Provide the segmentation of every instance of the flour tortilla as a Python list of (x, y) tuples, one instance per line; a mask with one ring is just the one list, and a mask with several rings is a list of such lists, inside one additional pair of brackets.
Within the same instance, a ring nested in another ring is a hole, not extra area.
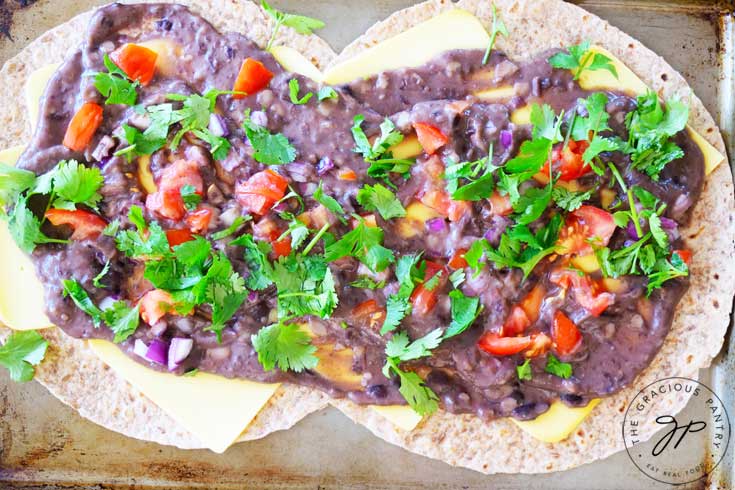
[[(91, 350), (85, 341), (70, 338), (57, 328), (40, 331), (49, 340), (50, 346), (46, 360), (36, 369), (36, 379), (49, 389), (52, 394), (93, 422), (131, 437), (184, 448), (203, 448), (202, 442), (104, 364)], [(6, 148), (31, 141), (30, 125), (22, 93), (27, 77), (35, 70), (48, 64), (61, 62), (67, 54), (76, 50), (82, 41), (93, 11), (82, 14), (42, 35), (4, 65), (0, 71), (0, 100), (5, 101), (0, 107), (0, 148)], [(329, 397), (320, 391), (298, 386), (283, 384), (238, 439), (245, 440), (261, 438), (272, 432), (289, 428), (307, 415), (326, 406)], [(175, 2), (189, 6), (222, 32), (235, 31), (244, 33), (261, 47), (265, 47), (272, 28), (272, 20), (255, 3), (232, 0), (197, 0)], [(298, 50), (321, 68), (335, 56), (328, 44), (315, 35), (305, 36), (282, 26), (276, 43), (288, 45)], [(0, 324), (0, 339), (6, 338), (12, 331)]]
[[(545, 472), (566, 469), (601, 458), (621, 449), (620, 425), (626, 406), (638, 390), (653, 380), (667, 376), (697, 377), (699, 367), (707, 367), (720, 349), (727, 324), (735, 281), (732, 241), (734, 236), (732, 175), (726, 162), (709, 176), (701, 199), (696, 206), (690, 229), (683, 230), (693, 251), (691, 288), (679, 306), (672, 332), (653, 363), (637, 380), (636, 384), (615, 396), (604, 400), (568, 440), (555, 444), (542, 443), (521, 431), (509, 419), (486, 423), (471, 415), (435, 414), (411, 432), (402, 431), (374, 411), (343, 400), (331, 400), (332, 404), (385, 440), (424, 455), (486, 473), (505, 472)], [(44, 332), (54, 346), (47, 361), (37, 370), (37, 377), (55, 395), (94, 422), (133, 437), (186, 448), (202, 447), (200, 442), (101, 363), (86, 346), (55, 329)], [(501, 0), (495, 2), (512, 36), (499, 39), (495, 47), (515, 58), (526, 58), (548, 48), (561, 47), (589, 39), (614, 53), (663, 96), (690, 96), (686, 82), (665, 61), (633, 39), (588, 12), (558, 0), (539, 0), (520, 2)], [(40, 37), (0, 70), (0, 94), (9, 105), (0, 108), (0, 118), (6, 130), (0, 137), (0, 148), (30, 140), (29, 123), (18, 101), (20, 88), (29, 74), (38, 67), (62, 59), (67, 46), (77, 46), (91, 14), (84, 14)], [(458, 7), (474, 12), (486, 25), (490, 24), (490, 2), (482, 0), (432, 1), (406, 9), (375, 25), (336, 58), (326, 44), (315, 36), (299, 36), (284, 28), (279, 41), (296, 48), (320, 66), (334, 64), (443, 11)], [(284, 385), (246, 431), (243, 438), (252, 439), (289, 427), (305, 415), (324, 406), (327, 396), (308, 389)], [(220, 30), (242, 30), (262, 46), (268, 33), (265, 15), (250, 2), (211, 0), (193, 6)], [(691, 97), (691, 125), (724, 154), (724, 143), (711, 117), (696, 97)], [(687, 399), (666, 399), (672, 414), (683, 408)], [(0, 336), (8, 335), (7, 329), (1, 329)]]
[[(735, 285), (735, 258), (733, 254), (735, 231), (732, 173), (727, 162), (723, 162), (707, 179), (700, 201), (696, 204), (690, 227), (681, 231), (693, 253), (691, 268), (691, 286), (678, 306), (672, 330), (654, 361), (636, 380), (634, 385), (603, 401), (567, 440), (554, 444), (545, 443), (531, 437), (506, 418), (487, 423), (472, 415), (454, 415), (439, 411), (410, 432), (398, 429), (371, 409), (343, 400), (332, 400), (332, 404), (385, 440), (426, 456), (486, 473), (534, 473), (564, 470), (605, 457), (623, 448), (621, 426), (626, 408), (638, 391), (655, 380), (675, 375), (697, 379), (699, 369), (708, 367), (721, 348), (728, 323)], [(589, 12), (560, 0), (494, 0), (499, 14), (510, 31), (510, 36), (498, 38), (495, 48), (515, 59), (527, 59), (547, 49), (569, 46), (587, 39), (606, 48), (624, 62), (647, 84), (664, 97), (678, 96), (691, 102), (690, 125), (722, 153), (726, 154), (723, 140), (711, 116), (691, 90), (684, 78), (660, 57), (636, 40)], [(491, 25), (491, 2), (486, 0), (431, 0), (395, 13), (384, 21), (376, 24), (349, 46), (334, 60), (333, 64), (346, 60), (366, 49), (446, 10), (461, 8), (474, 13), (487, 27)], [(658, 397), (662, 408), (658, 413), (677, 413), (687, 404), (686, 396), (677, 399)], [(653, 433), (642, 433), (641, 440), (649, 439)]]

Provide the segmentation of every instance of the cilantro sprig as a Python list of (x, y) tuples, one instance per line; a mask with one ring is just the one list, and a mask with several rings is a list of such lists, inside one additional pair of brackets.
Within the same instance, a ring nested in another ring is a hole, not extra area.
[(368, 211), (378, 211), (384, 220), (406, 216), (406, 210), (393, 192), (380, 184), (374, 185), (364, 185), (358, 192), (356, 197), (359, 204)]
[(474, 201), (478, 201), (489, 198), (495, 188), (493, 174), (498, 168), (492, 164), (493, 145), (491, 144), (489, 149), (488, 156), (475, 161), (467, 162), (460, 162), (448, 161), (444, 174), (444, 178), (447, 183), (447, 190), (450, 194), (453, 200)]
[(362, 217), (355, 215), (357, 226), (338, 240), (328, 245), (325, 251), (325, 261), (331, 262), (346, 256), (354, 257), (364, 264), (373, 272), (380, 272), (395, 261), (394, 252), (382, 245), (384, 232), (381, 228), (368, 226)]
[(314, 95), (312, 92), (308, 92), (301, 97), (299, 97), (300, 88), (300, 84), (298, 78), (293, 78), (288, 82), (289, 88), (289, 96), (292, 103), (296, 105), (303, 105), (309, 102)]
[(16, 382), (27, 382), (34, 378), (35, 371), (34, 366), (38, 365), (44, 359), (48, 346), (48, 342), (37, 332), (33, 330), (27, 331), (17, 331), (12, 333), (0, 348), (0, 364), (8, 369), (11, 379)]
[(138, 81), (132, 81), (110, 58), (108, 54), (104, 54), (103, 59), (103, 63), (107, 70), (107, 73), (99, 72), (95, 75), (94, 84), (96, 89), (106, 98), (105, 104), (119, 104), (131, 106), (135, 106), (137, 99), (137, 94), (136, 89), (140, 85)]
[(498, 34), (507, 37), (509, 33), (504, 23), (497, 14), (496, 6), (492, 3), (492, 18), (491, 31), (489, 43), (484, 54), (482, 62), (483, 65), (487, 64)]
[(261, 0), (261, 6), (270, 17), (274, 19), (275, 23), (268, 42), (266, 46), (266, 50), (270, 50), (281, 26), (284, 25), (292, 28), (301, 34), (309, 35), (314, 31), (324, 27), (325, 23), (321, 20), (305, 16), (282, 12), (270, 6), (265, 0)]
[(296, 150), (285, 136), (279, 133), (270, 133), (268, 129), (253, 122), (248, 111), (244, 120), (243, 125), (246, 135), (254, 150), (253, 158), (258, 162), (268, 165), (278, 165), (291, 163), (295, 160), (296, 154)]
[(380, 126), (380, 134), (371, 144), (362, 127), (365, 117), (361, 113), (354, 117), (351, 131), (356, 145), (353, 151), (362, 155), (365, 161), (370, 164), (367, 172), (369, 176), (378, 179), (387, 179), (392, 172), (407, 177), (410, 168), (413, 164), (414, 160), (393, 158), (389, 148), (401, 142), (404, 138), (403, 134), (396, 130), (394, 123), (386, 117)]
[(319, 360), (314, 354), (317, 349), (310, 341), (310, 336), (295, 323), (277, 323), (262, 328), (255, 334), (251, 336), (251, 342), (258, 355), (258, 360), (265, 370), (269, 371), (276, 367), (283, 371), (290, 370), (297, 372), (301, 372), (306, 369), (314, 369), (317, 365)]
[(607, 70), (618, 79), (618, 73), (611, 59), (601, 53), (596, 53), (590, 50), (591, 45), (590, 41), (585, 41), (577, 45), (568, 46), (567, 52), (559, 52), (549, 58), (548, 62), (553, 67), (571, 70), (574, 76), (574, 80), (578, 80), (581, 74), (586, 70), (592, 71), (603, 70)]

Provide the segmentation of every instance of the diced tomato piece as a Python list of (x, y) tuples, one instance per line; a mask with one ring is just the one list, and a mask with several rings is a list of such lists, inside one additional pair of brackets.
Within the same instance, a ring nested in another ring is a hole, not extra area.
[(339, 171), (337, 175), (340, 180), (351, 181), (356, 181), (357, 179), (357, 175), (354, 170), (350, 169), (343, 169)]
[(532, 323), (538, 320), (539, 315), (542, 302), (546, 292), (544, 287), (540, 284), (537, 284), (523, 299), (519, 305), (524, 311)]
[(504, 337), (492, 332), (487, 332), (482, 335), (478, 341), (477, 346), (484, 351), (490, 354), (498, 356), (512, 355), (520, 352), (531, 346), (531, 336), (513, 337)]
[(277, 201), (281, 199), (285, 195), (285, 191), (288, 185), (288, 181), (273, 170), (267, 169), (251, 176), (247, 181), (238, 183), (235, 190), (236, 199), (243, 207), (247, 211), (257, 215), (265, 215)]
[(612, 214), (594, 206), (588, 205), (583, 205), (568, 215), (559, 236), (560, 254), (570, 254), (575, 253), (580, 254), (593, 253), (589, 241), (593, 240), (598, 246), (606, 246), (614, 232), (616, 227)]
[(141, 298), (139, 302), (141, 318), (149, 325), (153, 325), (169, 312), (172, 311), (176, 303), (170, 293), (160, 289), (155, 289), (148, 292)]
[(45, 212), (45, 216), (54, 226), (69, 225), (74, 230), (70, 239), (77, 240), (94, 239), (98, 237), (107, 225), (107, 222), (96, 214), (85, 210), (68, 210), (52, 208)]
[(378, 304), (376, 300), (370, 299), (361, 303), (352, 309), (352, 319), (357, 325), (375, 330), (380, 329), (385, 319), (386, 313), (385, 309)]
[(236, 94), (232, 96), (235, 98), (240, 99), (253, 94), (267, 87), (274, 75), (260, 62), (251, 58), (246, 58), (243, 62), (236, 80), (233, 87), (233, 91), (238, 92), (244, 92), (244, 94)]
[[(589, 165), (584, 163), (582, 156), (585, 151), (589, 146), (589, 141), (575, 141), (570, 139), (566, 147), (562, 149), (562, 145), (558, 145), (552, 152), (551, 159), (551, 164), (554, 175), (559, 174), (559, 180), (566, 181), (572, 181), (588, 173), (591, 169)], [(540, 172), (548, 178), (549, 174), (549, 164), (547, 162)]]
[(459, 221), (471, 208), (470, 202), (462, 201), (457, 201), (451, 200), (449, 196), (445, 191), (438, 189), (434, 189), (425, 192), (419, 196), (419, 200), (425, 205), (430, 207), (442, 215), (449, 218), (451, 222)]
[(158, 55), (156, 52), (146, 47), (130, 43), (127, 43), (122, 46), (111, 53), (109, 58), (132, 80), (137, 80), (142, 85), (147, 85), (152, 79), (155, 73), (156, 63)]
[(203, 182), (196, 162), (182, 159), (176, 161), (164, 169), (161, 175), (157, 191), (147, 196), (146, 201), (146, 207), (164, 217), (177, 221), (181, 220), (187, 213), (181, 193), (181, 188), (186, 185), (192, 185), (198, 194), (203, 195)]
[(445, 145), (448, 141), (448, 137), (443, 134), (437, 127), (424, 123), (416, 123), (412, 123), (416, 131), (419, 142), (426, 153), (430, 155), (434, 154), (438, 149)]
[(273, 255), (277, 258), (289, 255), (292, 251), (291, 240), (290, 236), (277, 241), (273, 241), (272, 244)]
[(453, 269), (462, 269), (467, 267), (468, 263), (464, 256), (468, 249), (458, 249), (453, 255), (449, 261), (448, 266)]
[(489, 199), (491, 206), (492, 214), (500, 216), (507, 216), (513, 212), (513, 208), (510, 201), (509, 197), (506, 195), (502, 195), (494, 190)]
[(103, 121), (103, 110), (101, 106), (92, 102), (85, 102), (72, 118), (67, 128), (63, 141), (63, 145), (72, 150), (78, 152), (82, 152), (89, 144), (95, 133)]
[(575, 301), (589, 312), (592, 316), (600, 316), (614, 301), (614, 294), (605, 291), (600, 283), (586, 275), (581, 275), (575, 271), (567, 269), (559, 269), (551, 273), (549, 277), (550, 281), (567, 289), (571, 287), (575, 297)]
[(516, 305), (511, 308), (511, 311), (502, 328), (502, 336), (513, 336), (518, 335), (524, 332), (526, 328), (532, 324), (532, 321), (522, 307)]
[(183, 243), (190, 241), (194, 239), (194, 237), (191, 231), (187, 229), (169, 229), (171, 230), (166, 230), (166, 234), (169, 245), (172, 248)]
[(431, 290), (425, 288), (423, 284), (418, 285), (414, 290), (410, 298), (413, 307), (412, 312), (419, 316), (424, 316), (430, 313), (436, 305), (437, 301), (437, 292), (446, 284), (447, 278), (446, 269), (440, 264), (430, 261), (426, 261), (426, 267), (424, 275), (424, 284), (436, 275), (441, 272), (441, 276), (436, 287)]
[(555, 350), (561, 355), (568, 355), (574, 352), (581, 344), (582, 336), (577, 327), (562, 311), (557, 310), (554, 315), (554, 319), (551, 331), (551, 335), (555, 346)]
[(192, 232), (197, 233), (201, 233), (208, 229), (213, 213), (211, 209), (206, 207), (202, 207), (194, 211), (189, 212), (186, 218), (186, 222)]
[(678, 249), (673, 251), (673, 253), (678, 255), (682, 260), (685, 264), (689, 265), (691, 261), (692, 253), (690, 250), (683, 249), (681, 250)]

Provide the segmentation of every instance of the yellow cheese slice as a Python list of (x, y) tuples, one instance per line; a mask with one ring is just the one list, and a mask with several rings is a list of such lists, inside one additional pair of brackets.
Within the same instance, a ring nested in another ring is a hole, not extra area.
[(390, 421), (394, 425), (406, 431), (410, 431), (414, 429), (422, 419), (423, 417), (407, 406), (396, 405), (386, 406), (379, 406), (375, 405), (370, 408)]
[(309, 78), (314, 81), (318, 82), (322, 82), (323, 76), (320, 70), (300, 52), (290, 47), (280, 45), (271, 48), (270, 52), (283, 67), (288, 71), (302, 75)]
[(455, 9), (441, 14), (406, 31), (382, 42), (368, 49), (356, 56), (334, 66), (324, 73), (324, 82), (330, 84), (343, 84), (359, 78), (365, 78), (383, 71), (407, 67), (421, 66), (443, 52), (456, 49), (483, 49), (489, 44), (489, 37), (482, 23), (472, 14), (463, 10)]
[[(579, 83), (582, 88), (588, 90), (603, 90), (610, 89), (621, 90), (632, 95), (640, 95), (645, 94), (648, 88), (642, 80), (620, 60), (604, 48), (597, 46), (592, 46), (590, 51), (602, 54), (610, 58), (618, 74), (617, 80), (608, 70), (583, 71), (580, 76)], [(692, 139), (699, 147), (703, 154), (704, 159), (705, 173), (708, 175), (725, 160), (725, 156), (689, 126), (686, 127)], [(515, 124), (530, 124), (530, 106), (524, 106), (514, 111), (511, 115), (511, 121)]]
[(194, 376), (178, 376), (168, 373), (156, 372), (134, 361), (113, 344), (102, 340), (89, 340), (89, 345), (101, 360), (193, 434), (208, 448), (218, 453), (223, 453), (237, 439), (275, 392), (280, 385), (259, 383), (238, 379), (230, 379), (206, 373), (198, 373)]
[(517, 94), (513, 86), (502, 86), (475, 92), (474, 95), (478, 98), (484, 101), (492, 102), (493, 101), (499, 101), (509, 99)]
[(59, 67), (60, 63), (46, 65), (40, 68), (29, 75), (25, 85), (25, 96), (28, 116), (29, 116), (32, 132), (34, 131), (38, 120), (39, 112), (40, 100), (45, 90), (46, 85), (55, 71)]
[[(0, 220), (0, 256), (3, 262), (0, 268), (0, 322), (16, 330), (26, 330), (46, 328), (53, 325), (44, 313), (44, 294), (42, 285), (36, 276), (34, 267), (29, 257), (18, 248), (9, 232), (6, 220)], [(22, 152), (23, 145), (0, 151), (0, 162), (9, 165), (14, 165)], [(46, 84), (40, 86), (41, 92)]]
[(545, 442), (553, 443), (562, 441), (568, 437), (579, 425), (584, 419), (599, 403), (600, 399), (592, 399), (586, 407), (572, 408), (567, 406), (560, 402), (553, 402), (548, 411), (540, 415), (535, 420), (523, 421), (511, 419), (517, 426), (535, 438)]

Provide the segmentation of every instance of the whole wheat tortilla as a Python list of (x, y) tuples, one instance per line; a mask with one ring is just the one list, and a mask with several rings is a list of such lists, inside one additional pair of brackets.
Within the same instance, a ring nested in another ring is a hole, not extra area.
[[(454, 415), (439, 411), (409, 433), (397, 428), (373, 411), (345, 400), (331, 400), (332, 404), (385, 440), (426, 456), (486, 473), (533, 473), (563, 470), (605, 457), (623, 448), (621, 426), (627, 405), (641, 388), (658, 379), (674, 376), (697, 378), (699, 369), (708, 367), (721, 348), (728, 323), (735, 285), (735, 229), (732, 173), (727, 162), (723, 162), (707, 179), (700, 199), (695, 206), (690, 227), (681, 231), (693, 253), (690, 288), (678, 306), (672, 329), (651, 365), (627, 388), (602, 402), (568, 439), (556, 444), (544, 443), (528, 435), (506, 418), (487, 423), (472, 415)], [(679, 96), (690, 101), (690, 125), (725, 155), (724, 141), (711, 116), (691, 90), (684, 78), (659, 56), (631, 37), (589, 12), (560, 0), (494, 0), (495, 4), (511, 35), (499, 37), (494, 48), (506, 53), (513, 59), (527, 59), (547, 49), (569, 46), (587, 39), (606, 48), (620, 59), (662, 97)], [(459, 7), (472, 12), (488, 27), (491, 23), (491, 2), (487, 0), (431, 0), (395, 13), (372, 27), (361, 37), (351, 44), (334, 60), (335, 64), (444, 11)], [(665, 413), (677, 413), (686, 405), (687, 397), (675, 399), (660, 397)], [(641, 433), (641, 440), (647, 440), (652, 434)]]
[[(699, 367), (706, 367), (719, 350), (727, 324), (735, 280), (733, 253), (733, 190), (730, 169), (725, 162), (707, 178), (705, 190), (694, 211), (691, 228), (683, 231), (693, 251), (691, 287), (679, 306), (672, 332), (654, 361), (629, 389), (603, 401), (570, 438), (558, 444), (547, 444), (530, 437), (506, 419), (486, 423), (471, 415), (435, 414), (411, 432), (402, 431), (371, 409), (342, 400), (331, 400), (332, 404), (385, 440), (424, 455), (486, 473), (505, 472), (541, 472), (561, 470), (599, 459), (623, 448), (619, 425), (628, 402), (641, 387), (656, 379), (667, 376), (697, 377)], [(55, 395), (94, 422), (130, 436), (186, 448), (201, 447), (201, 443), (101, 363), (81, 341), (72, 340), (56, 329), (43, 332), (54, 346), (47, 360), (37, 370), (37, 377)], [(496, 5), (512, 36), (498, 39), (496, 47), (514, 58), (526, 58), (548, 48), (565, 46), (588, 39), (609, 49), (663, 96), (690, 95), (685, 80), (662, 59), (636, 41), (590, 13), (559, 0), (497, 1)], [(84, 14), (40, 37), (0, 70), (1, 89), (7, 103), (19, 100), (18, 93), (28, 74), (42, 65), (62, 59), (67, 46), (77, 46), (91, 14)], [(374, 26), (333, 60), (332, 65), (443, 11), (458, 7), (474, 12), (486, 25), (490, 25), (490, 2), (479, 0), (442, 1), (434, 0), (403, 10)], [(305, 415), (326, 405), (327, 396), (309, 389), (284, 385), (246, 431), (244, 439), (253, 439), (290, 426)], [(243, 31), (262, 46), (268, 34), (266, 16), (251, 3), (226, 0), (189, 2), (219, 29)], [(7, 129), (0, 137), (0, 146), (6, 147), (29, 139), (29, 124), (19, 103), (0, 107), (0, 119)], [(315, 36), (299, 36), (284, 28), (279, 40), (306, 54), (318, 67), (328, 64), (334, 55), (326, 44)], [(691, 97), (691, 125), (724, 154), (724, 143), (711, 117), (696, 97)], [(665, 400), (673, 413), (686, 404), (685, 399)], [(0, 329), (0, 336), (7, 335), (7, 329)]]
[[(36, 370), (36, 379), (61, 401), (74, 408), (83, 416), (98, 424), (131, 437), (186, 448), (203, 448), (202, 442), (104, 364), (91, 350), (85, 341), (72, 339), (57, 328), (40, 331), (51, 343), (46, 359)], [(90, 10), (47, 32), (31, 43), (16, 56), (6, 62), (0, 71), (0, 119), (0, 148), (6, 148), (30, 141), (31, 131), (22, 93), (27, 77), (35, 70), (48, 64), (61, 62), (67, 54), (76, 50), (82, 41), (89, 21), (94, 12)], [(263, 437), (274, 431), (287, 429), (307, 415), (326, 406), (329, 397), (320, 391), (294, 385), (283, 384), (238, 439), (249, 440)], [(187, 0), (175, 2), (188, 5), (222, 32), (235, 31), (244, 33), (261, 47), (266, 45), (273, 22), (256, 4), (247, 1), (225, 0)], [(315, 35), (305, 36), (282, 26), (277, 44), (286, 44), (298, 50), (318, 66), (325, 66), (335, 55), (327, 43)], [(12, 331), (0, 324), (0, 338), (5, 339)]]

